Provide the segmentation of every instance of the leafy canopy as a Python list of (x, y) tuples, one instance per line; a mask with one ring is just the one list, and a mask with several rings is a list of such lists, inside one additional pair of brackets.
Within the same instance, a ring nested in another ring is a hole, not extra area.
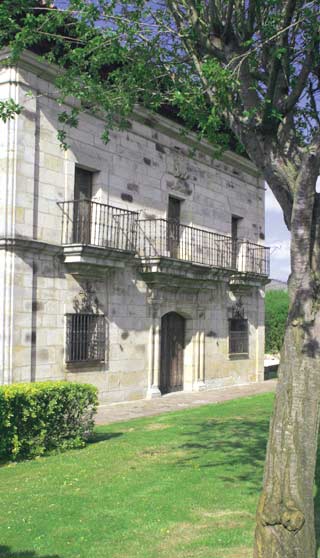
[[(14, 59), (26, 48), (33, 49), (64, 70), (58, 79), (59, 101), (71, 94), (81, 102), (81, 110), (101, 111), (106, 119), (106, 133), (111, 126), (123, 127), (135, 104), (139, 103), (154, 110), (169, 106), (184, 123), (217, 144), (227, 146), (231, 130), (245, 146), (251, 158), (255, 159), (246, 141), (247, 133), (260, 133), (272, 141), (283, 144), (281, 156), (294, 159), (299, 156), (299, 149), (311, 143), (319, 128), (319, 2), (264, 0), (221, 1), (217, 0), (181, 0), (137, 1), (117, 0), (73, 0), (55, 3), (31, 0), (4, 0), (0, 7), (0, 45), (10, 45)], [(61, 114), (62, 125), (77, 125), (77, 113), (75, 109), (71, 115)]]

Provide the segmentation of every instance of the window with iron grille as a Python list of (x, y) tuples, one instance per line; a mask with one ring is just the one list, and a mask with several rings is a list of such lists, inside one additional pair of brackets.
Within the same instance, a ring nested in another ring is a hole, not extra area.
[(229, 320), (229, 354), (248, 354), (249, 350), (248, 347), (249, 343), (248, 330), (248, 320), (243, 318), (233, 318)]
[(80, 313), (66, 315), (66, 363), (79, 362), (105, 361), (105, 342), (106, 338), (105, 323), (105, 319), (104, 315)]

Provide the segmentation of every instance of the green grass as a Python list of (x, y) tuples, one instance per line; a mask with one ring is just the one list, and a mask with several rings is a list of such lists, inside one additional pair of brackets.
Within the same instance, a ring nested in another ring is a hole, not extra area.
[(4, 465), (0, 470), (1, 509), (0, 514), (0, 558), (245, 558), (250, 558), (256, 505), (261, 484), (269, 418), (274, 396), (267, 394), (189, 410), (97, 428), (95, 440), (83, 449), (45, 457), (32, 461)]

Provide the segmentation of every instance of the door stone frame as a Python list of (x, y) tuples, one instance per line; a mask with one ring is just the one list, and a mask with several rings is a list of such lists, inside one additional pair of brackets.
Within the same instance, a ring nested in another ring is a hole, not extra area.
[(147, 399), (157, 398), (162, 396), (159, 388), (160, 382), (161, 335), (161, 320), (163, 316), (171, 312), (175, 312), (185, 318), (185, 336), (183, 392), (199, 391), (205, 389), (205, 329), (206, 309), (198, 304), (194, 305), (181, 305), (169, 303), (165, 300), (165, 293), (161, 293), (153, 291), (148, 301), (151, 309), (151, 324), (149, 328), (148, 343), (148, 386), (146, 396)]

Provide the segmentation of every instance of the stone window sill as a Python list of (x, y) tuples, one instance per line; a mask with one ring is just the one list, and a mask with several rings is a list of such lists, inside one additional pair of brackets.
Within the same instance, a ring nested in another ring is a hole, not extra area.
[(233, 354), (229, 354), (229, 360), (242, 360), (249, 359), (249, 354), (247, 353), (231, 353)]

